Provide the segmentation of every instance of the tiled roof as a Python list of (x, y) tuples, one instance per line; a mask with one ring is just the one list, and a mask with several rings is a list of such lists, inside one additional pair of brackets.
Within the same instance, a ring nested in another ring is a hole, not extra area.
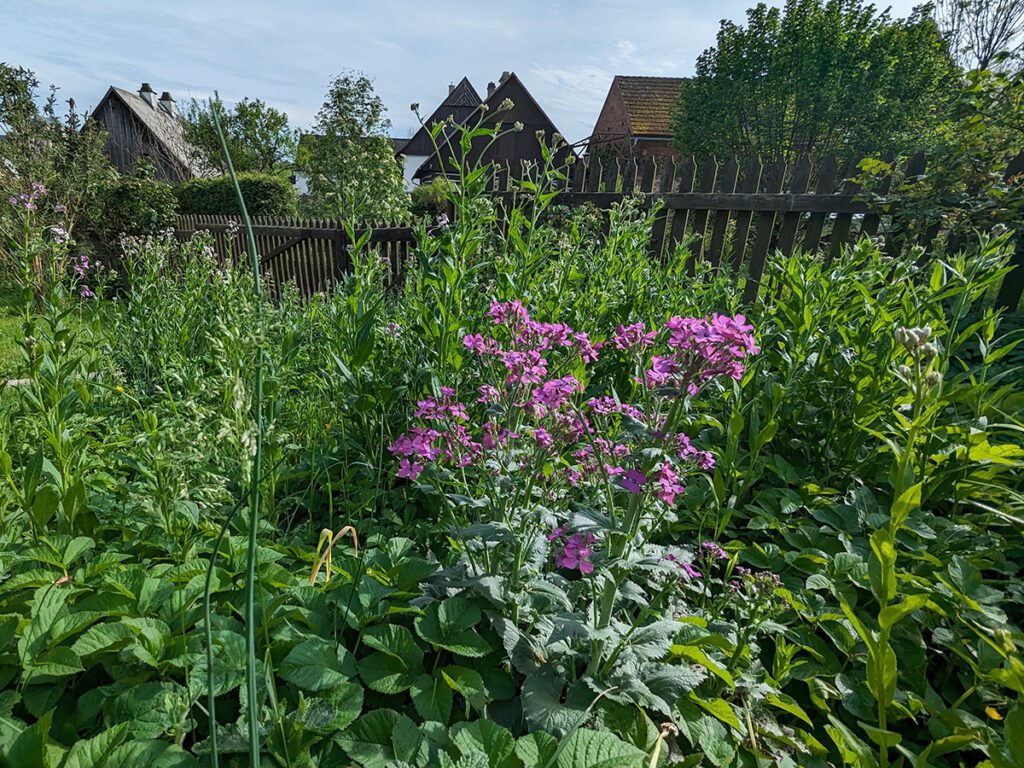
[(677, 107), (684, 78), (629, 76), (618, 75), (614, 78), (613, 87), (617, 87), (624, 103), (631, 134), (635, 136), (668, 136), (673, 134), (672, 118)]

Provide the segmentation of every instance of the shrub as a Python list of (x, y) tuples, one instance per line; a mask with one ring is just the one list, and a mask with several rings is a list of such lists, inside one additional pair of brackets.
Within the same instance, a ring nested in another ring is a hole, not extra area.
[(452, 182), (444, 178), (438, 178), (430, 183), (417, 186), (411, 193), (411, 211), (414, 216), (430, 215), (428, 216), (435, 217), (448, 209), (449, 192)]
[[(239, 174), (238, 180), (250, 215), (269, 216), (284, 216), (295, 215), (297, 208), (297, 192), (286, 177), (273, 174), (259, 173)], [(227, 175), (195, 179), (179, 184), (174, 188), (181, 214), (239, 215), (240, 211), (234, 189), (230, 179)]]
[(100, 194), (102, 215), (97, 215), (94, 220), (85, 222), (85, 228), (105, 246), (113, 247), (122, 235), (152, 235), (173, 226), (178, 206), (177, 201), (171, 186), (155, 178), (155, 166), (147, 159), (142, 159), (136, 166), (131, 174), (114, 178), (103, 189)]

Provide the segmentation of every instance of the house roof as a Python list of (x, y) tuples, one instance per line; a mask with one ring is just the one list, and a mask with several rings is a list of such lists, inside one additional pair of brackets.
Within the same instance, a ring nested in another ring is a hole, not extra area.
[(395, 152), (411, 156), (428, 156), (434, 153), (434, 143), (429, 134), (430, 125), (445, 121), (450, 115), (457, 125), (463, 123), (483, 101), (467, 77), (463, 77), (458, 84), (451, 89), (448, 95), (427, 119), (410, 140)]
[(613, 80), (612, 89), (617, 89), (623, 101), (631, 136), (671, 136), (673, 132), (672, 117), (677, 108), (681, 89), (686, 78), (665, 77), (629, 76), (617, 75)]
[[(483, 122), (489, 126), (503, 122), (506, 126), (516, 120), (518, 115), (522, 115), (523, 130), (517, 133), (503, 135), (487, 152), (501, 160), (501, 155), (527, 154), (535, 149), (537, 143), (536, 132), (541, 131), (550, 136), (559, 131), (543, 109), (514, 72), (511, 72), (499, 82), (494, 90), (482, 104), (478, 104), (459, 124), (473, 124), (484, 115)], [(431, 146), (430, 156), (415, 171), (414, 178), (420, 179), (440, 172), (441, 166), (437, 154)], [(514, 106), (512, 116), (500, 110), (500, 104), (511, 95)], [(456, 131), (452, 128), (437, 139), (439, 149), (447, 144)], [(570, 152), (563, 143), (563, 152)]]
[(179, 115), (171, 115), (161, 107), (151, 107), (138, 93), (111, 86), (95, 111), (109, 98), (116, 96), (131, 111), (159, 142), (171, 158), (180, 164), (195, 176), (209, 176), (211, 171), (185, 139), (186, 120)]

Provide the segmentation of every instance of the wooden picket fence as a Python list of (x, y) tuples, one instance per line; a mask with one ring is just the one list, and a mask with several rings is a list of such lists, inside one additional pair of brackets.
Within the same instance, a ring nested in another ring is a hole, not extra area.
[[(603, 210), (631, 195), (641, 194), (644, 205), (662, 203), (655, 217), (649, 248), (652, 258), (663, 258), (682, 243), (691, 250), (693, 258), (730, 271), (743, 285), (745, 302), (757, 298), (767, 258), (777, 250), (787, 257), (799, 248), (805, 251), (821, 250), (829, 260), (863, 237), (879, 238), (887, 255), (908, 257), (914, 245), (927, 249), (949, 236), (935, 225), (922, 232), (899, 224), (891, 211), (873, 207), (857, 182), (856, 163), (841, 169), (833, 156), (816, 165), (804, 158), (792, 164), (742, 161), (734, 157), (723, 161), (711, 158), (699, 163), (692, 159), (648, 158), (639, 164), (617, 160), (574, 163), (556, 203), (571, 206), (589, 203)], [(326, 290), (350, 267), (345, 231), (337, 221), (255, 217), (254, 228), (263, 265), (277, 287), (293, 281), (303, 296)], [(177, 232), (182, 237), (203, 229), (212, 233), (218, 253), (224, 258), (246, 251), (239, 218), (219, 216), (180, 216)], [(369, 244), (391, 261), (396, 276), (411, 254), (415, 239), (413, 227), (390, 224), (373, 228)], [(1017, 307), (1024, 289), (1024, 240), (1022, 236), (1014, 270), (1005, 280), (997, 300), (1002, 306)], [(925, 172), (925, 157), (919, 153), (881, 179), (873, 191), (878, 196)], [(496, 171), (491, 191), (499, 201), (507, 202), (518, 195), (512, 173), (506, 168)], [(1007, 177), (1024, 172), (1024, 154), (1007, 167)]]
[[(659, 199), (663, 204), (655, 219), (650, 245), (651, 257), (663, 257), (684, 242), (696, 260), (705, 260), (715, 267), (726, 266), (744, 283), (744, 301), (751, 301), (757, 296), (767, 257), (776, 250), (789, 257), (798, 248), (807, 251), (823, 250), (826, 259), (833, 259), (846, 247), (864, 237), (880, 238), (885, 253), (891, 257), (906, 256), (915, 245), (927, 249), (950, 234), (935, 225), (921, 232), (901, 225), (892, 213), (871, 205), (856, 178), (861, 175), (855, 162), (841, 169), (835, 157), (827, 157), (817, 166), (805, 157), (794, 163), (709, 158), (703, 161), (648, 157), (640, 162), (611, 159), (578, 162), (570, 169), (565, 189), (555, 201), (567, 205), (592, 204), (603, 210), (631, 195), (643, 194), (648, 205)], [(872, 193), (880, 198), (906, 180), (921, 176), (926, 169), (926, 158), (919, 152), (900, 166), (888, 161), (892, 171), (878, 179)], [(1003, 306), (1017, 307), (1024, 289), (1024, 238), (1020, 238), (1015, 271), (1005, 279), (997, 301)], [(512, 175), (506, 170), (496, 175), (495, 191), (502, 196), (514, 195)], [(1006, 178), (1024, 173), (1024, 153), (1006, 168)], [(947, 240), (944, 245), (955, 248), (957, 243)]]
[[(276, 295), (285, 284), (293, 283), (301, 296), (306, 297), (329, 290), (351, 267), (348, 235), (340, 221), (329, 219), (308, 219), (255, 216), (252, 222), (262, 270)], [(240, 217), (215, 215), (180, 215), (174, 234), (183, 239), (204, 230), (213, 237), (213, 246), (221, 260), (240, 260), (249, 249)], [(371, 228), (368, 246), (390, 262), (393, 274), (397, 274), (410, 255), (415, 238), (413, 228), (390, 222)], [(366, 231), (361, 229), (354, 233), (358, 239)]]

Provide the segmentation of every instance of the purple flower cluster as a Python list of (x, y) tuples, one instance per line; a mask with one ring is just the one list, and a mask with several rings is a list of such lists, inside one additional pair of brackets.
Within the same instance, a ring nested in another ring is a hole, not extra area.
[(37, 209), (37, 199), (46, 193), (46, 189), (44, 185), (38, 182), (32, 182), (30, 191), (9, 197), (8, 201), (12, 206), (26, 210), (33, 211)]
[(658, 335), (657, 331), (647, 331), (642, 321), (628, 326), (619, 325), (611, 341), (617, 350), (642, 350), (651, 346), (655, 341)]
[(427, 462), (445, 461), (459, 467), (469, 466), (483, 451), (485, 445), (474, 440), (463, 423), (468, 420), (466, 405), (454, 399), (456, 393), (452, 388), (443, 387), (440, 397), (428, 397), (418, 402), (416, 416), (439, 424), (444, 429), (436, 429), (432, 427), (414, 427), (397, 438), (389, 447), (389, 451), (400, 458), (397, 477), (414, 480), (421, 474)]
[(743, 315), (728, 316), (715, 313), (709, 318), (689, 318), (673, 317), (667, 322), (669, 354), (652, 356), (650, 367), (645, 374), (645, 381), (649, 386), (666, 387), (695, 395), (704, 383), (718, 376), (725, 375), (738, 380), (745, 370), (743, 359), (758, 352), (752, 326)]
[[(596, 360), (601, 345), (566, 324), (535, 321), (519, 300), (492, 303), (488, 314), (501, 333), (465, 335), (464, 348), (493, 362), (505, 379), (481, 385), (469, 406), (456, 400), (453, 389), (441, 389), (441, 395), (419, 401), (415, 416), (424, 421), (394, 441), (389, 450), (399, 458), (398, 477), (416, 479), (428, 464), (483, 467), (488, 452), (508, 448), (512, 440), (524, 439), (519, 449), (551, 454), (558, 471), (534, 475), (542, 483), (551, 483), (550, 492), (559, 480), (574, 488), (588, 480), (602, 482), (611, 479), (629, 494), (648, 493), (671, 507), (685, 491), (684, 476), (686, 467), (714, 468), (714, 455), (695, 448), (686, 434), (669, 433), (676, 425), (652, 425), (645, 411), (606, 395), (581, 401), (585, 379), (576, 369)], [(710, 319), (674, 317), (667, 323), (666, 354), (653, 356), (646, 381), (693, 392), (702, 383), (717, 375), (741, 376), (744, 357), (758, 352), (750, 326), (742, 316), (713, 315)], [(673, 449), (652, 467), (629, 443), (615, 440), (625, 417), (640, 422)], [(646, 351), (663, 335), (638, 324), (620, 326), (607, 345), (622, 350)], [(565, 355), (576, 375), (554, 374), (565, 367)], [(487, 410), (484, 419), (470, 415), (482, 406)], [(515, 424), (514, 432), (502, 424)], [(517, 460), (510, 467), (525, 466)]]
[(577, 533), (566, 537), (567, 528), (559, 527), (546, 536), (549, 542), (558, 542), (561, 548), (555, 553), (555, 563), (557, 567), (572, 570), (578, 570), (585, 575), (593, 572), (594, 566), (590, 558), (593, 553), (593, 545), (596, 540), (594, 534), (588, 533), (583, 534)]

